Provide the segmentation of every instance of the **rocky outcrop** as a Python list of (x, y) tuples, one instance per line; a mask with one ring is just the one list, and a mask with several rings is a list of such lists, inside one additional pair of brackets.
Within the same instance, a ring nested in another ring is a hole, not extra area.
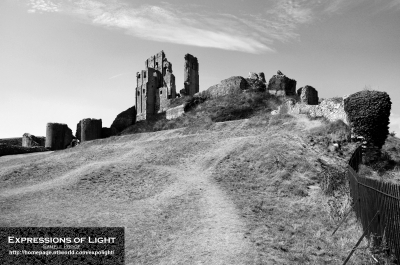
[(311, 105), (318, 105), (318, 93), (316, 89), (314, 87), (306, 85), (305, 87), (302, 87), (297, 90), (297, 94), (300, 98), (300, 102), (304, 104)]
[(234, 76), (227, 79), (221, 81), (221, 83), (216, 85), (212, 86), (206, 90), (195, 94), (195, 98), (197, 96), (209, 99), (216, 98), (230, 94), (240, 93), (244, 90), (248, 88), (248, 85), (247, 80), (240, 76)]
[(287, 76), (282, 73), (282, 72), (278, 71), (278, 74), (273, 76), (269, 81), (268, 86), (268, 92), (272, 94), (274, 94), (278, 96), (291, 95), (295, 95), (296, 91), (296, 80), (288, 78)]
[(25, 133), (22, 138), (22, 146), (25, 147), (31, 147), (40, 146), (44, 147), (45, 145), (45, 137), (37, 137), (28, 133)]
[(168, 109), (166, 112), (166, 119), (170, 120), (175, 119), (181, 116), (185, 113), (185, 104), (182, 104), (182, 105), (172, 108)]
[[(132, 107), (124, 111), (117, 115), (117, 116), (114, 120), (111, 126), (116, 132), (120, 132), (132, 125), (135, 124), (136, 120), (136, 110), (135, 106)], [(111, 133), (113, 132), (111, 131), (110, 131)]]

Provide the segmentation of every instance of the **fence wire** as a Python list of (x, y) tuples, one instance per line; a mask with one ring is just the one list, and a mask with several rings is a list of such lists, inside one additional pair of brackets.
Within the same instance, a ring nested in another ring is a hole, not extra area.
[[(361, 177), (357, 174), (359, 165), (362, 160), (362, 147), (360, 146), (354, 152), (349, 162), (347, 173), (350, 186), (350, 193), (353, 200), (353, 208), (357, 217), (361, 222), (364, 231), (368, 239), (373, 240), (375, 245), (380, 245), (384, 240), (389, 250), (389, 254), (394, 254), (399, 262), (400, 260), (400, 186), (382, 181)], [(373, 217), (377, 214), (376, 218)]]

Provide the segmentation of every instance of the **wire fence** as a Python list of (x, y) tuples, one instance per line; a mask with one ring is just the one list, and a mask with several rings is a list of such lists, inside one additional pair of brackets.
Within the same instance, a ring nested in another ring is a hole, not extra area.
[(350, 193), (353, 200), (353, 208), (357, 217), (361, 222), (366, 237), (373, 240), (374, 244), (380, 245), (385, 242), (389, 254), (394, 254), (399, 262), (400, 260), (400, 186), (395, 184), (387, 183), (378, 180), (361, 177), (357, 174), (359, 166), (362, 160), (362, 148), (361, 146), (356, 149), (351, 158), (348, 166), (347, 175), (350, 185)]

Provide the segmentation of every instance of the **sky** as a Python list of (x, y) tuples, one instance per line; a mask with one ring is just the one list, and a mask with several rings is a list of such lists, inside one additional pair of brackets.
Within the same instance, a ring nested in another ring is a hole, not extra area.
[(201, 91), (231, 76), (248, 76), (249, 72), (264, 72), (267, 80), (279, 70), (289, 77), (297, 81), (297, 88), (310, 85), (318, 89), (320, 99), (347, 95), (366, 89), (388, 92), (392, 102), (390, 131), (400, 134), (400, 0), (228, 0), (222, 1), (164, 0), (1, 0), (0, 8), (0, 138), (21, 137), (25, 132), (38, 136), (45, 136), (47, 122), (67, 123), (75, 134), (77, 122), (85, 118), (102, 119), (103, 127), (109, 127), (117, 114), (135, 105), (136, 72), (146, 69), (144, 63), (146, 59), (162, 50), (171, 63), (178, 91), (183, 88), (184, 56), (187, 52), (198, 58)]

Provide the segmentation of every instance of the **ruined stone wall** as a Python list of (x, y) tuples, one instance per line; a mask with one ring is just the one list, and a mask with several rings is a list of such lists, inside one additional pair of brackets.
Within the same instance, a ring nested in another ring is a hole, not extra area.
[(156, 105), (158, 105), (158, 113), (161, 113), (166, 111), (169, 107), (171, 103), (170, 96), (168, 95), (168, 91), (169, 91), (168, 87), (162, 87), (158, 89), (156, 93)]
[(184, 58), (185, 58), (184, 73), (184, 90), (186, 94), (192, 96), (197, 93), (199, 92), (199, 66), (197, 58), (189, 54), (186, 54)]
[(269, 81), (268, 86), (268, 90), (270, 94), (274, 94), (278, 96), (289, 95), (295, 95), (296, 93), (296, 84), (297, 84), (296, 80), (288, 78), (287, 76), (282, 73), (282, 72), (278, 71), (277, 75), (273, 75), (273, 76)]
[(184, 109), (185, 105), (184, 104), (179, 106), (166, 110), (166, 119), (170, 120), (175, 119), (181, 116), (185, 113)]
[(308, 113), (313, 117), (324, 117), (327, 119), (332, 122), (341, 119), (344, 123), (349, 124), (348, 118), (346, 113), (344, 109), (344, 101), (338, 102), (335, 100), (329, 99), (325, 99), (327, 100), (324, 100), (318, 105), (310, 109)]
[(75, 137), (80, 141), (81, 141), (81, 121), (79, 121), (79, 123), (77, 125)]
[(25, 147), (29, 147), (40, 146), (44, 147), (45, 145), (45, 137), (37, 137), (28, 133), (24, 133), (22, 139), (22, 146)]
[(167, 97), (168, 99), (175, 98), (176, 96), (176, 92), (175, 77), (172, 73), (168, 72), (167, 71), (164, 77), (164, 82), (163, 87), (167, 87), (168, 88), (167, 93)]
[[(137, 121), (145, 120), (148, 117), (156, 113), (164, 112), (168, 108), (169, 104), (168, 99), (175, 98), (176, 94), (175, 76), (172, 73), (172, 64), (167, 59), (163, 51), (151, 57), (145, 61), (145, 65), (146, 69), (137, 74), (137, 84), (135, 96), (136, 98)], [(159, 92), (163, 93), (161, 96)]]
[(69, 145), (72, 140), (72, 131), (66, 124), (54, 123), (48, 123), (46, 126), (46, 135), (45, 146), (46, 148), (50, 148), (52, 150), (59, 150), (64, 149)]
[(81, 120), (81, 142), (89, 141), (92, 140), (99, 139), (101, 138), (102, 126), (102, 120), (92, 119), (89, 118)]
[(153, 114), (155, 110), (155, 91), (154, 91), (157, 86), (158, 79), (154, 69), (150, 68), (144, 70), (137, 74), (137, 78), (136, 97), (137, 115), (141, 115), (145, 113)]
[(219, 84), (212, 86), (206, 90), (196, 94), (195, 96), (199, 96), (200, 97), (209, 99), (224, 96), (230, 94), (240, 93), (244, 90), (248, 88), (248, 85), (247, 80), (240, 76), (234, 76), (227, 79), (223, 80)]
[(324, 117), (328, 120), (332, 122), (338, 120), (342, 120), (344, 123), (349, 124), (348, 118), (346, 113), (344, 110), (344, 101), (339, 102), (333, 99), (328, 99), (324, 100), (318, 105), (309, 105), (302, 103), (297, 103), (292, 99), (285, 102), (279, 107), (277, 111), (273, 112), (273, 114), (281, 113), (296, 114), (307, 114), (313, 117)]
[(309, 105), (318, 105), (319, 98), (318, 97), (318, 93), (316, 89), (314, 87), (306, 85), (305, 87), (302, 87), (297, 90), (297, 94), (300, 98), (301, 103), (303, 103)]

